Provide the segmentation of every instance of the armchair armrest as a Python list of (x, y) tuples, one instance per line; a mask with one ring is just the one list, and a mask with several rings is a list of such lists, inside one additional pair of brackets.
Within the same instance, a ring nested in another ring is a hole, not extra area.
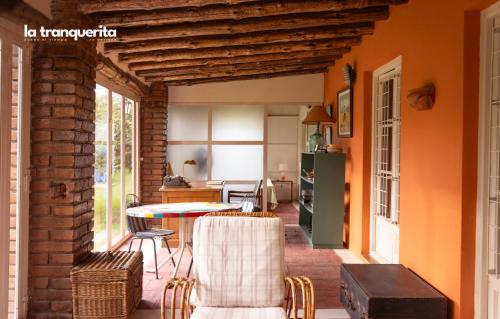
[(297, 293), (300, 288), (302, 299), (303, 315), (303, 319), (315, 319), (315, 297), (314, 286), (312, 282), (308, 277), (302, 276), (296, 277), (285, 277), (285, 283), (287, 287), (287, 295), (285, 305), (285, 309), (288, 318), (298, 319), (298, 314)]
[(168, 290), (171, 289), (172, 293), (170, 307), (170, 318), (175, 319), (177, 292), (180, 291), (180, 296), (179, 300), (180, 306), (180, 319), (188, 319), (190, 316), (192, 311), (192, 307), (190, 306), (189, 301), (192, 289), (194, 285), (194, 279), (180, 278), (171, 278), (165, 285), (163, 289), (161, 303), (161, 319), (167, 319), (166, 300)]

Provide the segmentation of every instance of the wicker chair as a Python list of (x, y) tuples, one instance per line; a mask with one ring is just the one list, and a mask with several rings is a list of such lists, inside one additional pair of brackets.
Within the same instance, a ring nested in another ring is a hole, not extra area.
[(170, 319), (176, 319), (176, 307), (180, 308), (180, 319), (205, 319), (209, 318), (226, 319), (242, 318), (249, 319), (298, 319), (298, 306), (300, 298), (303, 310), (302, 319), (315, 319), (315, 293), (312, 281), (305, 276), (291, 277), (285, 276), (284, 257), (284, 226), (281, 220), (271, 213), (256, 212), (252, 213), (234, 212), (209, 214), (196, 220), (193, 233), (194, 279), (174, 278), (168, 281), (163, 290), (161, 305), (161, 319), (167, 319), (167, 291), (172, 290), (170, 305)]
[[(142, 245), (144, 239), (148, 239), (152, 240), (153, 245), (155, 265), (156, 279), (159, 279), (158, 275), (157, 256), (155, 239), (159, 239), (164, 241), (168, 251), (171, 255), (171, 250), (168, 241), (172, 236), (172, 235), (176, 233), (172, 230), (164, 229), (155, 229), (148, 227), (145, 218), (129, 216), (127, 214), (127, 225), (130, 232), (133, 236), (130, 242), (129, 248), (129, 252), (131, 251), (134, 240), (140, 240), (139, 248), (142, 252)], [(139, 201), (139, 199), (135, 194), (128, 194), (126, 198), (126, 207), (128, 208), (135, 207), (144, 205)], [(175, 268), (175, 262), (173, 256), (171, 260)]]

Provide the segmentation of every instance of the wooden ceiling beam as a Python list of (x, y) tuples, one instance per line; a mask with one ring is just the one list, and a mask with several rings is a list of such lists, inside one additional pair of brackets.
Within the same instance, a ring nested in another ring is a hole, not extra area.
[(230, 21), (218, 21), (194, 23), (188, 23), (151, 27), (117, 28), (117, 41), (134, 41), (148, 39), (162, 39), (199, 36), (208, 35), (222, 35), (248, 33), (273, 30), (281, 30), (302, 29), (312, 27), (321, 27), (370, 22), (387, 19), (389, 15), (389, 10), (387, 6), (381, 7), (374, 7), (363, 9), (348, 10), (336, 12), (302, 14), (246, 19), (234, 22)]
[(96, 71), (102, 73), (106, 77), (118, 84), (126, 86), (133, 90), (136, 94), (141, 95), (146, 95), (149, 91), (149, 87), (133, 76), (126, 72), (121, 69), (113, 63), (110, 59), (106, 57), (101, 54), (97, 54), (97, 62)]
[(326, 73), (328, 68), (320, 68), (317, 69), (289, 71), (270, 73), (259, 74), (253, 75), (233, 76), (229, 76), (216, 78), (208, 78), (192, 80), (184, 81), (164, 81), (165, 84), (169, 86), (193, 85), (200, 84), (216, 82), (221, 82), (238, 81), (245, 80), (264, 79), (278, 77), (292, 76), (308, 74)]
[[(104, 12), (93, 14), (93, 18), (102, 24), (111, 27), (155, 26), (191, 22), (197, 22), (219, 20), (236, 20), (302, 13), (313, 13), (317, 12), (338, 11), (350, 9), (359, 9), (380, 6), (395, 5), (405, 3), (409, 0), (349, 0), (339, 1), (325, 0), (303, 1), (278, 0), (274, 1), (265, 1), (245, 3), (229, 6), (224, 6), (196, 7), (187, 9), (185, 8), (177, 8), (169, 9), (157, 8), (153, 10), (145, 10), (142, 8), (138, 10), (129, 10), (118, 13), (114, 12)], [(148, 9), (150, 9), (150, 4), (148, 1)]]
[(342, 38), (349, 37), (358, 37), (364, 35), (373, 34), (374, 24), (369, 22), (364, 23), (329, 27), (310, 28), (297, 30), (273, 30), (265, 32), (258, 32), (235, 35), (217, 36), (205, 36), (185, 38), (142, 40), (130, 42), (112, 42), (104, 44), (104, 53), (130, 53), (156, 50), (181, 49), (196, 49), (238, 45), (247, 45), (266, 44), (299, 41), (307, 41)]
[(295, 71), (316, 69), (327, 68), (329, 63), (320, 62), (322, 63), (314, 63), (290, 66), (280, 66), (264, 68), (251, 69), (245, 70), (223, 71), (218, 72), (210, 71), (203, 73), (184, 74), (182, 75), (165, 76), (161, 75), (157, 76), (146, 76), (145, 79), (146, 82), (162, 81), (180, 81), (210, 78), (233, 76), (255, 75), (262, 74), (274, 73), (291, 71)]
[(291, 66), (297, 66), (315, 63), (322, 63), (330, 66), (334, 64), (335, 60), (332, 56), (325, 56), (323, 57), (304, 59), (291, 59), (272, 61), (260, 61), (249, 63), (232, 64), (215, 66), (196, 66), (176, 68), (167, 68), (157, 69), (141, 70), (136, 72), (136, 76), (142, 77), (151, 76), (165, 76), (165, 77), (178, 75), (191, 74), (202, 74), (212, 72), (218, 73), (219, 72), (232, 72), (240, 70), (247, 70), (263, 68), (264, 69), (272, 67)]
[(215, 58), (209, 59), (205, 58), (201, 59), (188, 59), (157, 62), (151, 61), (131, 63), (128, 66), (129, 70), (134, 71), (167, 68), (174, 68), (198, 66), (212, 66), (225, 65), (256, 62), (261, 61), (274, 61), (290, 59), (302, 59), (318, 57), (330, 57), (337, 59), (341, 57), (341, 53), (336, 50), (307, 50), (309, 51), (290, 52), (285, 54), (281, 53), (277, 54), (264, 54), (248, 56), (243, 56), (228, 58)]
[(81, 13), (88, 14), (98, 12), (135, 10), (144, 10), (149, 11), (157, 9), (179, 8), (194, 7), (200, 7), (212, 5), (234, 5), (239, 3), (252, 2), (256, 0), (150, 0), (146, 3), (140, 0), (87, 0), (79, 4), (78, 9)]
[(165, 61), (187, 59), (192, 59), (230, 57), (280, 53), (286, 54), (290, 52), (313, 50), (332, 50), (336, 49), (341, 53), (346, 53), (348, 48), (361, 42), (361, 38), (349, 38), (335, 41), (326, 40), (314, 41), (303, 41), (282, 43), (265, 45), (225, 47), (210, 49), (212, 48), (192, 50), (162, 50), (143, 52), (119, 54), (119, 61), (126, 62)]

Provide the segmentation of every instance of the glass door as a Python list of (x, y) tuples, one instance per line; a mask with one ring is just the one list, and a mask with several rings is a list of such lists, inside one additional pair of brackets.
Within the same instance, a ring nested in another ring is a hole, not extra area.
[(399, 263), (399, 196), (400, 164), (399, 158), (400, 132), (400, 59), (395, 61), (375, 71), (373, 99), (374, 103), (373, 117), (372, 166), (372, 193), (371, 204), (372, 210), (371, 255), (381, 261), (391, 263)]
[(29, 161), (29, 94), (26, 85), (29, 81), (29, 73), (30, 68), (28, 50), (22, 47), (20, 40), (12, 38), (0, 27), (0, 137), (0, 261), (0, 308), (0, 318), (24, 318), (26, 314), (26, 299), (28, 236), (28, 215), (29, 179), (28, 173)]
[(96, 133), (95, 174), (94, 188), (95, 192), (95, 202), (94, 251), (110, 250), (119, 243), (127, 232), (125, 213), (125, 202), (126, 194), (132, 193), (137, 194), (137, 180), (136, 175), (137, 165), (136, 120), (137, 106), (136, 102), (103, 86), (96, 85)]

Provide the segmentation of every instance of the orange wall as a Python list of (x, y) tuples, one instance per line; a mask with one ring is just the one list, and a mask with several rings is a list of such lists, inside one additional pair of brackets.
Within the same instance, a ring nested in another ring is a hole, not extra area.
[[(349, 247), (358, 252), (366, 254), (369, 250), (369, 220), (371, 157), (371, 94), (372, 72), (397, 56), (402, 55), (401, 99), (401, 170), (400, 261), (433, 285), (450, 299), (450, 309), (453, 318), (473, 318), (475, 211), (477, 139), (479, 26), (479, 10), (495, 2), (491, 0), (448, 0), (444, 1), (422, 0), (411, 0), (409, 4), (391, 8), (391, 15), (388, 21), (377, 23), (374, 35), (364, 37), (362, 44), (336, 63), (325, 76), (325, 104), (336, 103), (336, 92), (343, 87), (342, 65), (349, 63), (355, 67), (357, 74), (357, 81), (354, 88), (354, 138), (336, 140), (348, 153), (347, 179), (350, 184)], [(409, 90), (423, 85), (429, 82), (436, 84), (437, 99), (433, 109), (428, 111), (417, 111), (409, 107), (405, 97)]]

